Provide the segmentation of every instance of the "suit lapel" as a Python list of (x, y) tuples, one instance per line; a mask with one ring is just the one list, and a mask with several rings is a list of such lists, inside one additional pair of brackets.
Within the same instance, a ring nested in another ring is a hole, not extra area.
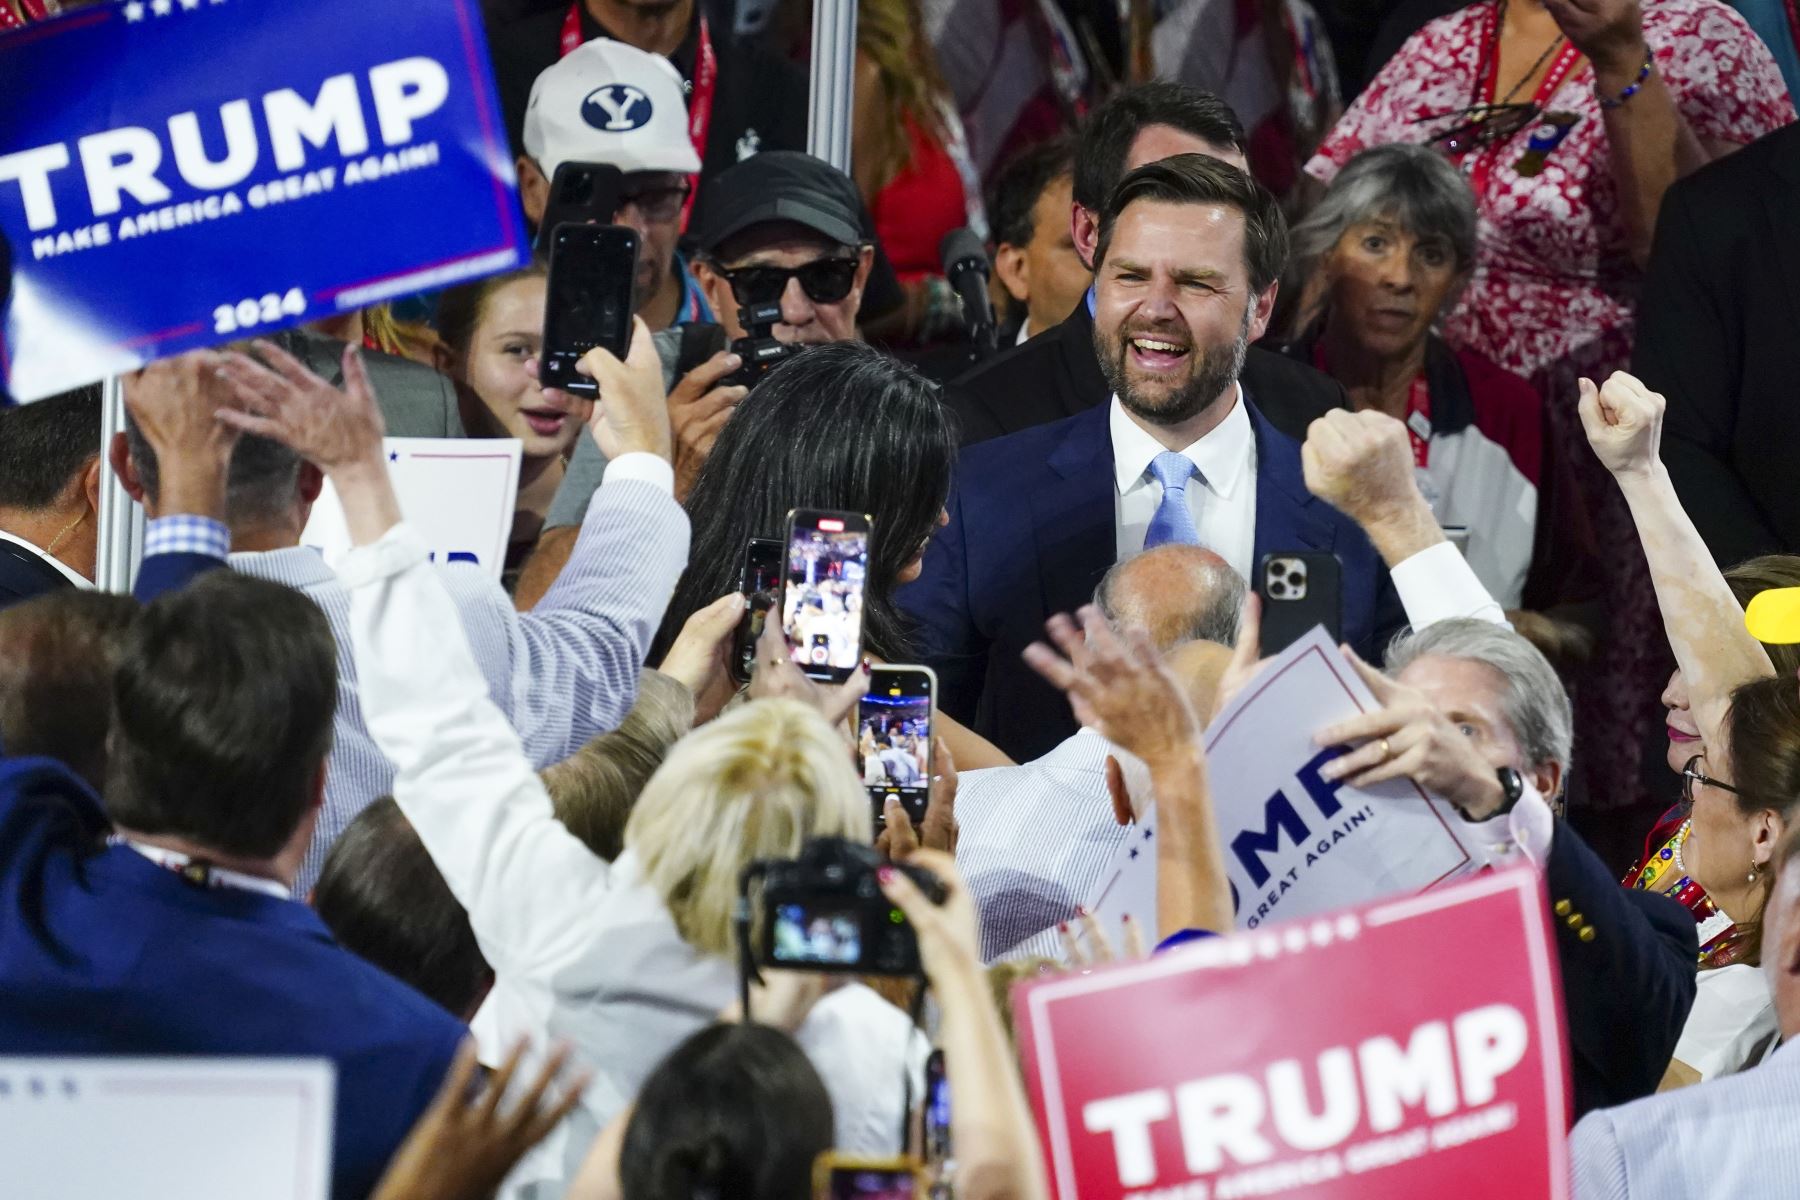
[(1100, 367), (1093, 345), (1094, 324), (1085, 295), (1059, 329), (1059, 351), (1064, 383), (1060, 389), (1063, 411), (1066, 416), (1074, 416), (1105, 405), (1112, 392)]
[(1304, 481), (1298, 444), (1275, 430), (1252, 404), (1245, 404), (1251, 418), (1257, 451), (1257, 502), (1252, 571), (1266, 554), (1291, 550), (1335, 551), (1335, 527), (1328, 515), (1329, 509), (1307, 491)]
[(1048, 471), (1029, 496), (1044, 615), (1073, 610), (1090, 600), (1095, 586), (1116, 558), (1111, 448), (1107, 405), (1098, 405), (1068, 421), (1065, 435), (1047, 459)]

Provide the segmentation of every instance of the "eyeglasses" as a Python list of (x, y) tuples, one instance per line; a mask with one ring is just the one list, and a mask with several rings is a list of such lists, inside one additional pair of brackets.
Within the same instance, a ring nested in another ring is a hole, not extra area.
[(618, 212), (628, 207), (635, 207), (645, 220), (657, 222), (673, 221), (679, 217), (691, 190), (689, 185), (684, 182), (678, 184), (648, 188), (633, 192), (621, 192), (618, 201)]
[(1734, 786), (1701, 773), (1695, 768), (1702, 756), (1696, 754), (1688, 760), (1681, 773), (1683, 778), (1683, 799), (1689, 806), (1693, 804), (1694, 789), (1696, 784), (1704, 784), (1740, 796), (1746, 794)]
[(805, 294), (815, 303), (832, 304), (844, 300), (852, 289), (859, 263), (855, 257), (827, 257), (793, 268), (754, 266), (720, 270), (720, 274), (727, 280), (738, 303), (744, 306), (779, 303), (790, 279), (798, 279)]
[(1414, 119), (1414, 125), (1435, 121), (1453, 121), (1449, 127), (1431, 136), (1428, 141), (1441, 143), (1448, 154), (1459, 155), (1473, 148), (1492, 146), (1508, 140), (1540, 117), (1543, 112), (1535, 103), (1509, 103), (1505, 104), (1479, 104), (1451, 112), (1432, 114)]

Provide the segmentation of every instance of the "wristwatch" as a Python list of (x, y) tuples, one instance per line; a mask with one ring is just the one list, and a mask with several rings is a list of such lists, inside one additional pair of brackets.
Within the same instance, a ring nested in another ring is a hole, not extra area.
[(1496, 769), (1495, 776), (1502, 792), (1501, 804), (1486, 816), (1475, 817), (1459, 805), (1457, 806), (1465, 820), (1475, 824), (1490, 822), (1506, 815), (1512, 811), (1524, 794), (1525, 787), (1523, 779), (1517, 770), (1509, 766), (1503, 766)]

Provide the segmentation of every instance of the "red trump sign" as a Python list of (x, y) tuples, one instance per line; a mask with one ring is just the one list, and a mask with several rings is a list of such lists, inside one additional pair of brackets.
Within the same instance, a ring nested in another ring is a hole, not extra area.
[(1412, 897), (1193, 944), (1153, 960), (1023, 987), (1014, 1000), (1022, 1052), (1058, 1200), (1233, 1200), (1240, 1197), (1332, 1198), (1492, 1197), (1562, 1200), (1568, 1195), (1566, 1056), (1552, 936), (1536, 874), (1515, 869)]

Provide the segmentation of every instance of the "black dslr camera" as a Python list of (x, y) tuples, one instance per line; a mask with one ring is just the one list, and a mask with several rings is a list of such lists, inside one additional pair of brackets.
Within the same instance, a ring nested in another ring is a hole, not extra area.
[[(822, 837), (809, 841), (795, 860), (755, 863), (746, 871), (745, 886), (758, 875), (762, 880), (758, 964), (765, 968), (875, 975), (917, 976), (921, 969), (915, 933), (901, 912), (880, 890), (876, 873), (885, 862), (872, 847), (840, 838)], [(935, 875), (918, 867), (896, 864), (936, 905), (947, 895)]]
[(722, 381), (722, 385), (753, 387), (769, 371), (801, 350), (801, 345), (781, 342), (773, 337), (772, 327), (781, 321), (781, 309), (779, 301), (763, 304), (741, 306), (739, 313), (739, 324), (748, 332), (745, 337), (731, 341), (729, 349), (741, 358), (741, 368)]

